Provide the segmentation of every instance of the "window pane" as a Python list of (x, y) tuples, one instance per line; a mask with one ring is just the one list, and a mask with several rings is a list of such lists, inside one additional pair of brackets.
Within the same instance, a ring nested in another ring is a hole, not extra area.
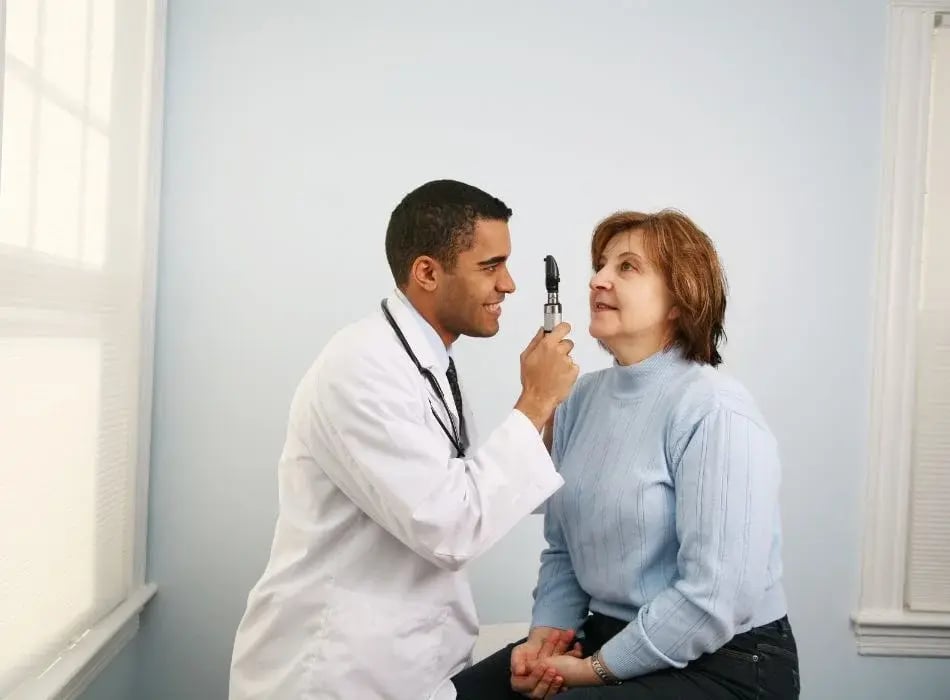
[(28, 668), (57, 650), (86, 620), (95, 601), (96, 551), (96, 481), (101, 389), (101, 343), (98, 339), (59, 337), (0, 337), (0, 468), (0, 584), (0, 693)]
[(8, 55), (30, 66), (34, 65), (36, 58), (35, 48), (36, 44), (39, 12), (40, 6), (36, 0), (6, 0), (6, 51)]
[(49, 0), (43, 4), (42, 62), (41, 67), (42, 77), (60, 93), (76, 103), (82, 104), (85, 100), (88, 42), (87, 13), (87, 0)]
[(101, 122), (110, 122), (111, 110), (112, 84), (114, 68), (113, 62), (114, 48), (114, 23), (115, 9), (114, 0), (92, 0), (91, 5), (92, 19), (90, 47), (89, 101), (88, 106), (92, 116)]
[(19, 76), (14, 74), (8, 64), (5, 69), (2, 140), (2, 160), (0, 164), (0, 244), (28, 247), (30, 239), (30, 195), (32, 187), (31, 147), (34, 128), (34, 92)]
[(82, 135), (83, 129), (80, 120), (51, 100), (44, 97), (40, 102), (39, 125), (39, 145), (37, 166), (37, 199), (34, 249), (40, 252), (67, 258), (78, 258), (79, 242)]
[(81, 256), (83, 262), (96, 268), (102, 268), (105, 262), (106, 252), (106, 235), (108, 223), (108, 210), (110, 155), (109, 151), (110, 145), (108, 139), (95, 128), (86, 127), (85, 168), (83, 202), (84, 220)]

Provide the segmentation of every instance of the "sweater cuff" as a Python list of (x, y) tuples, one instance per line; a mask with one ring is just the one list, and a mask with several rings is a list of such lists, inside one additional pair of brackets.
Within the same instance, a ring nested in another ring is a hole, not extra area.
[(684, 668), (685, 664), (673, 661), (654, 646), (643, 630), (642, 622), (639, 616), (623, 630), (602, 646), (601, 651), (602, 661), (615, 676), (621, 679), (628, 679), (669, 667)]
[(548, 609), (538, 609), (533, 612), (530, 628), (541, 627), (550, 627), (559, 629), (576, 631), (579, 627), (577, 617), (565, 611), (547, 608)]

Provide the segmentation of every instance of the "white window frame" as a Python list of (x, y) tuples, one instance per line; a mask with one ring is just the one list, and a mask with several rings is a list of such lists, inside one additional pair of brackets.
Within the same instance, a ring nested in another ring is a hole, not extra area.
[(950, 13), (950, 0), (891, 0), (889, 7), (883, 154), (875, 283), (869, 460), (860, 598), (852, 618), (859, 653), (869, 655), (950, 657), (950, 614), (913, 612), (905, 606), (912, 464), (913, 419), (915, 402), (916, 313), (919, 291), (926, 183), (934, 29), (939, 15)]
[[(149, 466), (151, 437), (157, 265), (163, 132), (167, 0), (148, 0), (147, 5), (151, 21), (146, 60), (151, 72), (144, 113), (147, 141), (145, 148), (144, 266), (143, 270), (140, 381), (137, 434), (138, 440), (134, 487), (134, 542), (132, 591), (126, 599), (71, 645), (39, 676), (21, 685), (1, 700), (71, 700), (80, 696), (95, 678), (137, 633), (141, 611), (157, 591), (156, 584), (146, 581)], [(0, 116), (2, 116), (2, 90), (6, 5), (5, 0), (0, 0)]]

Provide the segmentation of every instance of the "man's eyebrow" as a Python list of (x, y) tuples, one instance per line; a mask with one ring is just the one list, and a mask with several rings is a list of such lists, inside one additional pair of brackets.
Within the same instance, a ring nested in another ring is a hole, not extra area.
[(499, 264), (504, 262), (507, 260), (507, 256), (502, 255), (500, 256), (496, 256), (478, 263), (476, 264), (481, 267), (486, 267)]

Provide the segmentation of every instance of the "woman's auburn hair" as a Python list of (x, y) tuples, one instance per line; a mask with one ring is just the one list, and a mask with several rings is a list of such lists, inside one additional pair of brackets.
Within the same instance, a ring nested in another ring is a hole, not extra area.
[(619, 234), (641, 230), (646, 254), (663, 276), (671, 294), (674, 306), (678, 311), (670, 344), (679, 347), (686, 359), (716, 367), (723, 361), (717, 346), (725, 339), (724, 322), (727, 292), (727, 281), (714, 245), (709, 237), (687, 216), (676, 210), (666, 209), (653, 213), (620, 211), (602, 220), (596, 227), (591, 240), (592, 269), (599, 269), (603, 253), (610, 241)]

